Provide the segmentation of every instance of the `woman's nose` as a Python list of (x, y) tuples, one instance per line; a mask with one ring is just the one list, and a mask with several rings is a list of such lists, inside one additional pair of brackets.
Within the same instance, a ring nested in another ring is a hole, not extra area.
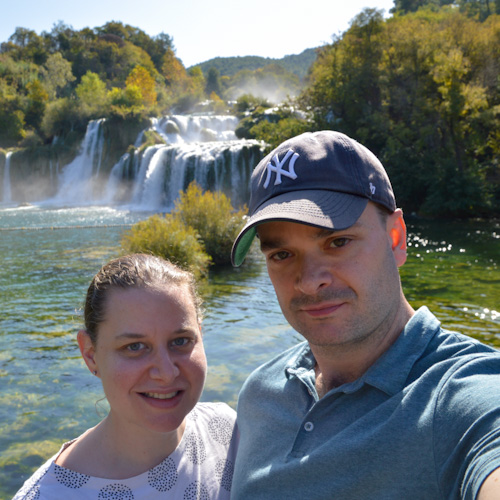
[(160, 350), (154, 355), (150, 369), (150, 374), (151, 378), (157, 379), (162, 381), (169, 382), (173, 380), (178, 376), (180, 372), (178, 367), (171, 353), (166, 349)]

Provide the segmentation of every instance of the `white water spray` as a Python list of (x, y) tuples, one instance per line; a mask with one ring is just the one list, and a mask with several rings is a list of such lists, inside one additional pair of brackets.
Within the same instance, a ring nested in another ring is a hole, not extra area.
[(4, 168), (3, 185), (3, 194), (2, 199), (4, 204), (10, 203), (12, 200), (11, 190), (10, 169), (10, 164), (12, 152), (6, 152), (6, 160)]

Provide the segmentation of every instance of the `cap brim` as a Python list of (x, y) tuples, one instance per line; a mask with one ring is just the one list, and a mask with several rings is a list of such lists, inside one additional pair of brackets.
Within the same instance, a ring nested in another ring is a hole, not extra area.
[(232, 264), (237, 267), (242, 264), (256, 234), (256, 226), (270, 221), (286, 221), (299, 223), (332, 230), (340, 230), (348, 228), (354, 224), (367, 206), (368, 198), (327, 190), (304, 190), (287, 192), (272, 198), (260, 206), (248, 220), (236, 239), (233, 246), (231, 256)]

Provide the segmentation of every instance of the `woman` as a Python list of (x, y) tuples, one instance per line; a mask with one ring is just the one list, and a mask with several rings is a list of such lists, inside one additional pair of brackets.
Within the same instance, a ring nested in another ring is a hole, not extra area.
[(66, 444), (26, 482), (13, 499), (94, 499), (214, 498), (229, 498), (237, 440), (235, 428), (235, 412), (223, 403), (198, 403), (204, 384), (207, 369), (201, 331), (202, 309), (192, 275), (164, 260), (149, 255), (135, 254), (113, 260), (103, 267), (92, 280), (87, 293), (84, 313), (85, 329), (78, 332), (78, 343), (82, 356), (90, 371), (101, 380), (110, 408), (109, 414), (97, 425)]

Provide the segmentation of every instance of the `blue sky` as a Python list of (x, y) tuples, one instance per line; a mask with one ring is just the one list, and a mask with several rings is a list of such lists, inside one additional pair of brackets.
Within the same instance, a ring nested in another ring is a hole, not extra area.
[(393, 6), (393, 0), (248, 0), (244, 2), (237, 0), (145, 0), (141, 1), (117, 0), (3, 0), (0, 9), (0, 42), (6, 41), (13, 33), (16, 27), (30, 28), (39, 34), (43, 31), (50, 31), (54, 24), (61, 21), (77, 30), (87, 27), (94, 28), (112, 20), (138, 27), (151, 36), (164, 32), (173, 37), (177, 55), (186, 67), (217, 57), (254, 55), (277, 58), (290, 54), (298, 54), (305, 49), (329, 43), (332, 35), (341, 33), (348, 28), (350, 20), (365, 7), (385, 9), (386, 15)]

